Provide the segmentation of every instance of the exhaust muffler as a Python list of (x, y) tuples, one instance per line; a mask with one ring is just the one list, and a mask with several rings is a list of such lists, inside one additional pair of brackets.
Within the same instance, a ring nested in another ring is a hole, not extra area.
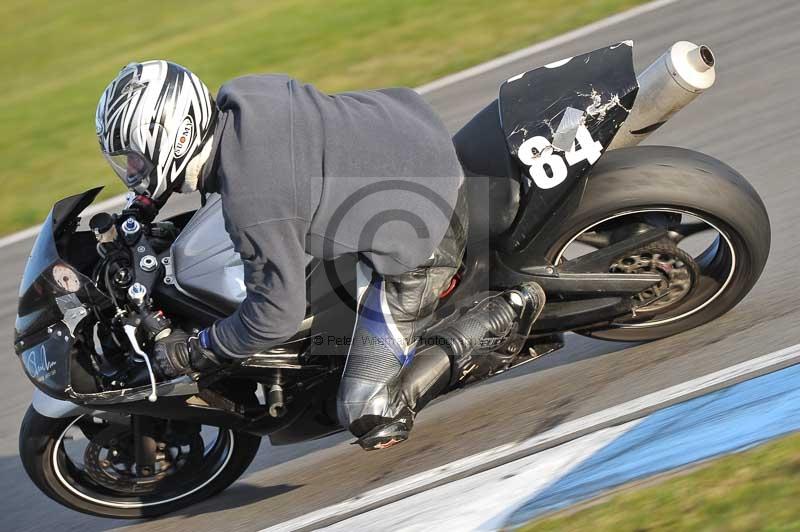
[(715, 58), (709, 47), (685, 41), (680, 41), (676, 43), (637, 77), (639, 90), (629, 116), (619, 130), (608, 149), (614, 149), (638, 144), (680, 110), (713, 85), (715, 78)]

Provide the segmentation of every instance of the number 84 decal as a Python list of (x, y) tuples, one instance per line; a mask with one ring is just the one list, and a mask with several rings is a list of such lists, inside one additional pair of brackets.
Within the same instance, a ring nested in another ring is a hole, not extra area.
[(601, 156), (603, 148), (601, 143), (593, 139), (590, 131), (582, 124), (577, 130), (575, 141), (569, 151), (563, 152), (557, 152), (548, 139), (541, 136), (536, 136), (523, 141), (518, 150), (518, 159), (529, 168), (529, 175), (535, 185), (543, 190), (553, 188), (565, 181), (568, 176), (567, 163), (571, 166), (584, 160), (593, 165)]

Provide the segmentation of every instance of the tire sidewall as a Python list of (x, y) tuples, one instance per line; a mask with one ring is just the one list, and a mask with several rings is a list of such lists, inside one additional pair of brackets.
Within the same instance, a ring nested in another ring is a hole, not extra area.
[(751, 289), (763, 271), (769, 252), (771, 233), (766, 209), (753, 187), (736, 171), (722, 162), (701, 153), (674, 147), (644, 146), (611, 151), (600, 160), (590, 175), (580, 204), (572, 214), (560, 223), (558, 228), (546, 231), (554, 238), (544, 244), (548, 260), (553, 261), (572, 238), (597, 222), (613, 216), (639, 210), (673, 209), (693, 214), (712, 223), (729, 238), (736, 255), (736, 264), (733, 276), (723, 291), (705, 308), (677, 321), (651, 327), (584, 331), (588, 335), (609, 340), (642, 341), (665, 337), (696, 327), (720, 316), (735, 306)]
[(20, 433), (20, 455), (24, 468), (35, 485), (50, 498), (63, 505), (80, 512), (101, 517), (134, 519), (155, 517), (175, 511), (203, 500), (223, 490), (240, 477), (255, 457), (260, 444), (260, 437), (231, 430), (234, 446), (233, 453), (225, 467), (214, 480), (195, 492), (170, 502), (137, 508), (120, 508), (99, 504), (80, 497), (68, 489), (59, 479), (55, 469), (54, 451), (61, 435), (77, 417), (61, 418), (49, 418), (40, 414), (31, 405), (23, 420)]

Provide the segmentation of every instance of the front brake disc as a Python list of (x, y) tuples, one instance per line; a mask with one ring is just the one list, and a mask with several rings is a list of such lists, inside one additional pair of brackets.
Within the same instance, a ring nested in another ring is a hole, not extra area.
[(98, 433), (89, 442), (84, 452), (85, 471), (92, 480), (102, 487), (121, 493), (132, 495), (141, 495), (156, 491), (164, 480), (175, 475), (187, 465), (198, 464), (202, 461), (204, 446), (202, 438), (199, 434), (193, 436), (190, 441), (182, 444), (159, 441), (155, 473), (143, 476), (136, 466), (132, 433), (129, 428), (121, 425), (111, 425)]

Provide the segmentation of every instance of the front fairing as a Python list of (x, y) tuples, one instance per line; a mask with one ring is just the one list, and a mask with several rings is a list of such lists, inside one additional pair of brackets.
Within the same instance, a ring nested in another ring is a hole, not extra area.
[(52, 290), (53, 280), (48, 278), (45, 272), (52, 272), (53, 267), (58, 263), (59, 259), (53, 236), (52, 210), (43, 225), (32, 249), (24, 270), (19, 292), (18, 312), (15, 327), (15, 340), (30, 334), (51, 324), (59, 319), (58, 309), (52, 296)]
[[(51, 327), (28, 337), (17, 349), (24, 370), (29, 379), (40, 389), (48, 395), (62, 399), (67, 399), (71, 381), (71, 354), (75, 339), (63, 322), (57, 322)], [(25, 350), (24, 345), (31, 345)]]
[[(70, 383), (71, 354), (75, 339), (73, 334), (76, 323), (88, 314), (90, 307), (108, 303), (107, 297), (99, 291), (86, 270), (98, 257), (87, 252), (88, 233), (75, 233), (81, 211), (92, 202), (101, 189), (97, 188), (75, 196), (68, 197), (56, 203), (46, 219), (36, 240), (25, 268), (20, 286), (18, 311), (15, 327), (15, 349), (29, 378), (40, 388), (51, 396), (63, 397)], [(82, 240), (83, 246), (73, 246), (77, 240)]]

